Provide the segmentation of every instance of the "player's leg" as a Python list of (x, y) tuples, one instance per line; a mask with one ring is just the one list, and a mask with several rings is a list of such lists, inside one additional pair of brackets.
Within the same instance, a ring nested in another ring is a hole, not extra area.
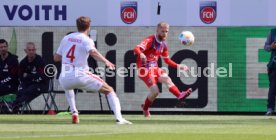
[(104, 94), (106, 95), (108, 100), (110, 104), (110, 106), (115, 116), (116, 120), (121, 120), (123, 118), (121, 114), (121, 108), (119, 100), (112, 87), (110, 86), (105, 82), (103, 82), (103, 85), (99, 91), (99, 92)]
[[(83, 88), (82, 86), (81, 89), (83, 89), (91, 91), (97, 91), (106, 95), (108, 100), (110, 104), (110, 106), (115, 116), (118, 125), (119, 124), (132, 124), (132, 123), (126, 120), (122, 117), (121, 111), (121, 107), (119, 99), (111, 86), (110, 86), (105, 82), (98, 76), (91, 73), (86, 73), (86, 76), (82, 77), (80, 80), (80, 82), (83, 82)], [(83, 81), (85, 81), (84, 83)]]
[(103, 84), (100, 90), (98, 91), (106, 95), (108, 100), (110, 104), (110, 106), (113, 112), (116, 119), (117, 124), (132, 124), (132, 123), (126, 120), (122, 117), (121, 111), (121, 107), (119, 99), (111, 86), (110, 86), (105, 82), (103, 82)]
[(150, 115), (149, 108), (154, 101), (158, 95), (159, 93), (159, 89), (157, 85), (155, 84), (150, 87), (150, 92), (145, 100), (144, 104), (141, 105), (142, 109), (143, 109), (143, 113), (145, 117), (150, 117)]
[(143, 112), (144, 116), (146, 117), (150, 117), (150, 115), (149, 108), (154, 101), (156, 97), (157, 97), (159, 93), (159, 89), (157, 85), (157, 80), (158, 76), (155, 72), (154, 68), (150, 69), (139, 69), (138, 74), (139, 78), (144, 81), (144, 82), (150, 90), (150, 92), (144, 102), (145, 103), (141, 105)]
[(159, 75), (158, 81), (165, 84), (171, 93), (180, 100), (184, 99), (189, 96), (192, 92), (192, 90), (193, 89), (189, 88), (185, 91), (180, 92), (179, 90), (172, 81), (171, 79), (166, 72), (160, 69), (159, 72), (158, 70), (160, 77)]
[(75, 75), (76, 73), (74, 72), (70, 72), (72, 73), (67, 73), (66, 76), (62, 76), (62, 73), (61, 76), (59, 78), (59, 82), (61, 87), (62, 87), (65, 92), (65, 96), (70, 108), (70, 112), (72, 113), (72, 123), (75, 124), (79, 123), (79, 118), (78, 111), (76, 107), (76, 103), (74, 89), (78, 87), (81, 83), (82, 79), (81, 80), (79, 75), (79, 77)]
[(276, 70), (271, 70), (271, 72), (270, 70), (268, 74), (269, 76), (269, 87), (268, 98), (267, 111), (266, 115), (272, 115), (274, 113), (275, 105), (276, 88)]
[(78, 111), (76, 107), (75, 94), (73, 89), (69, 89), (71, 90), (65, 90), (65, 95), (68, 103), (70, 107), (70, 111), (72, 114), (72, 123), (77, 124), (79, 123)]
[(68, 103), (70, 107), (70, 112), (73, 113), (78, 113), (78, 111), (76, 107), (75, 94), (73, 89), (69, 89), (71, 90), (65, 90), (65, 95)]

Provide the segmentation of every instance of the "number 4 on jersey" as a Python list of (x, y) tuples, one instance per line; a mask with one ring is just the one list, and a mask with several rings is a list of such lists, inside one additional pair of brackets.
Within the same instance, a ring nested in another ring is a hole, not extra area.
[(76, 45), (73, 45), (68, 52), (66, 56), (68, 59), (69, 57), (71, 64), (75, 58), (74, 53)]

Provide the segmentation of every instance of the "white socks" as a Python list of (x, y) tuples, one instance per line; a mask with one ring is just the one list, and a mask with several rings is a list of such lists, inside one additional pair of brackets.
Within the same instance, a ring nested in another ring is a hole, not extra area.
[(112, 93), (107, 94), (107, 97), (111, 108), (115, 116), (116, 120), (120, 120), (119, 121), (123, 119), (122, 116), (121, 112), (121, 108), (119, 99), (115, 93), (114, 92), (110, 92)]
[(68, 103), (70, 107), (70, 110), (73, 115), (74, 111), (76, 113), (78, 113), (78, 111), (76, 107), (75, 99), (75, 95), (74, 90), (66, 90), (65, 93), (66, 98)]
[[(123, 119), (121, 112), (121, 108), (119, 99), (115, 93), (114, 92), (110, 92), (112, 93), (107, 94), (107, 97), (111, 108), (113, 112), (116, 119), (116, 120), (120, 120), (119, 121)], [(78, 112), (77, 107), (76, 109), (75, 97), (74, 90), (68, 90), (66, 91), (65, 92), (66, 97), (68, 104), (69, 104), (71, 113)]]

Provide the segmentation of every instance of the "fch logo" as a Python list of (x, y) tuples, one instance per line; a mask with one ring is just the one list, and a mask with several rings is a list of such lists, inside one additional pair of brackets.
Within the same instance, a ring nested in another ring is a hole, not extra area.
[(121, 18), (123, 22), (127, 24), (131, 24), (135, 22), (137, 18), (137, 2), (135, 1), (122, 1), (121, 4)]
[(203, 1), (201, 2), (200, 3), (200, 17), (201, 21), (207, 24), (209, 24), (213, 23), (216, 19), (217, 14), (216, 7), (216, 1)]

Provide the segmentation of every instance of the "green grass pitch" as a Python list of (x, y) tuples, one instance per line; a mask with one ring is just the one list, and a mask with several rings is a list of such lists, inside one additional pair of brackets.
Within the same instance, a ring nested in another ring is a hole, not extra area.
[(71, 123), (71, 116), (31, 115), (0, 115), (0, 139), (14, 140), (71, 140), (75, 139), (80, 140), (106, 140), (110, 139), (115, 140), (174, 140), (178, 139), (185, 140), (235, 140), (276, 140), (276, 116), (269, 117), (267, 116), (248, 116), (204, 115), (154, 115), (149, 119), (144, 118), (142, 115), (125, 115), (125, 118), (133, 122), (133, 125), (116, 125), (112, 115), (80, 115), (80, 124), (75, 125)]

